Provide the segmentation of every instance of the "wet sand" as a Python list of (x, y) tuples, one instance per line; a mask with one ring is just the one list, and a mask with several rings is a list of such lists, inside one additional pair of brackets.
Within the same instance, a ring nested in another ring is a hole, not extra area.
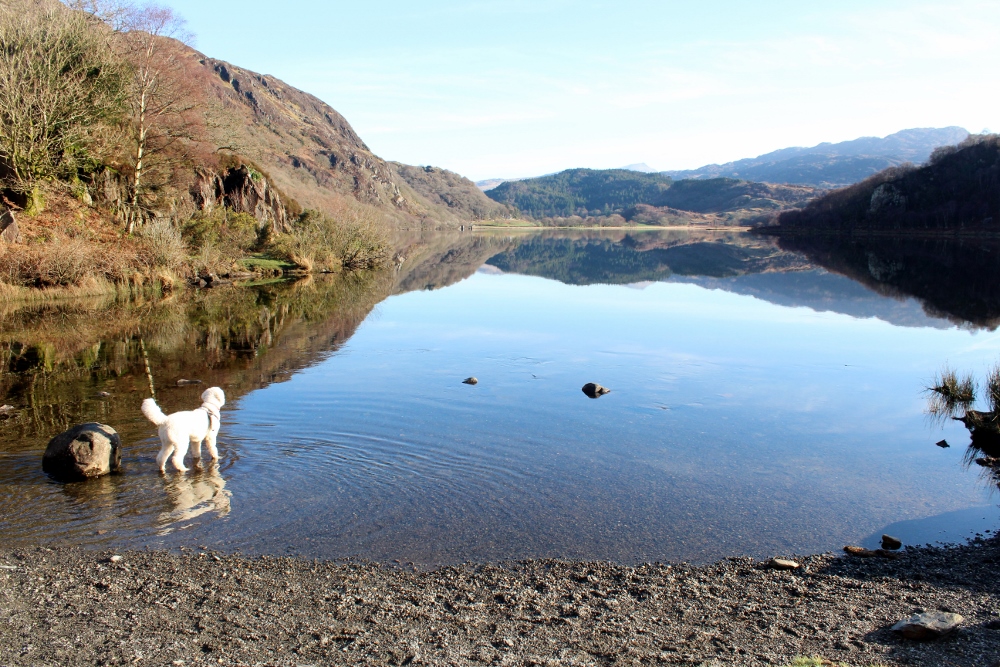
[[(101, 552), (73, 549), (0, 550), (0, 665), (419, 665), (529, 665), (788, 664), (795, 656), (815, 656), (852, 665), (942, 665), (990, 667), (1000, 659), (1000, 621), (999, 540), (980, 539), (970, 544), (945, 548), (907, 548), (894, 560), (828, 554), (799, 558), (801, 570), (779, 571), (745, 557), (704, 566), (653, 564), (630, 567), (612, 564), (542, 560), (494, 565), (467, 565), (424, 572), (383, 564), (230, 555), (193, 549), (176, 552)], [(966, 620), (951, 636), (926, 643), (900, 639), (888, 627), (915, 611), (935, 609), (960, 613)]]

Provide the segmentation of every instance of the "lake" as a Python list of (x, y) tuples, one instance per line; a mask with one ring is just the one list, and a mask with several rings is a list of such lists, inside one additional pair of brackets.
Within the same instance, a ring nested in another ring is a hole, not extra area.
[[(6, 545), (57, 544), (134, 547), (206, 546), (232, 551), (328, 558), (356, 557), (421, 565), (545, 557), (617, 561), (706, 561), (741, 554), (765, 557), (837, 550), (849, 543), (874, 547), (883, 531), (914, 543), (960, 540), (997, 527), (996, 480), (964, 460), (970, 435), (960, 423), (929, 419), (925, 389), (945, 365), (982, 375), (1000, 359), (1000, 255), (990, 243), (939, 239), (769, 239), (737, 233), (633, 231), (535, 233), (495, 230), (460, 234), (413, 234), (400, 240), (401, 260), (387, 272), (189, 291), (162, 299), (91, 299), (35, 307), (0, 305), (0, 401), (18, 409), (0, 425), (0, 531)], [(147, 394), (146, 357), (164, 412), (195, 408), (204, 386), (221, 385), (230, 399), (222, 412), (221, 461), (184, 474), (155, 470), (158, 438), (137, 408)], [(40, 459), (49, 437), (80, 421), (106, 422), (123, 434), (125, 472), (85, 483), (61, 484), (41, 473)], [(580, 391), (590, 381), (613, 390), (596, 400)], [(177, 379), (200, 380), (205, 384), (178, 386)]]

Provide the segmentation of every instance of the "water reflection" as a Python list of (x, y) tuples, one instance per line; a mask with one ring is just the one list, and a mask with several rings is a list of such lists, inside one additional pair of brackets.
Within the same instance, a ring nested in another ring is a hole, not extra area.
[(844, 235), (780, 236), (777, 241), (782, 249), (804, 254), (811, 262), (848, 277), (887, 297), (896, 298), (914, 297), (920, 300), (929, 315), (947, 319), (956, 324), (995, 330), (1000, 322), (1000, 242), (997, 238), (856, 236)]
[[(854, 263), (832, 252), (809, 255), (756, 236), (711, 232), (502, 232), (401, 236), (396, 265), (377, 274), (189, 291), (166, 299), (101, 299), (28, 308), (0, 303), (0, 400), (17, 408), (0, 426), (0, 532), (10, 544), (63, 543), (151, 546), (198, 543), (262, 552), (296, 551), (325, 558), (352, 555), (433, 563), (543, 556), (645, 560), (824, 550), (855, 541), (893, 521), (915, 521), (983, 505), (986, 500), (957, 463), (962, 452), (929, 448), (916, 392), (945, 357), (969, 367), (997, 357), (1000, 337), (980, 328), (989, 321), (990, 296), (965, 310), (923, 306), (907, 295), (899, 261), (872, 249), (864, 284), (846, 277)], [(164, 412), (192, 408), (204, 386), (221, 385), (232, 399), (223, 414), (222, 463), (162, 478), (155, 470), (156, 434), (137, 409), (147, 392), (144, 348)], [(112, 424), (123, 437), (125, 471), (86, 485), (53, 485), (40, 474), (39, 458), (49, 437), (82, 420)], [(579, 391), (590, 380), (615, 390), (596, 402)], [(962, 438), (961, 426), (949, 420), (932, 440)], [(177, 386), (180, 378), (203, 380), (203, 385)], [(475, 388), (460, 383), (472, 374), (481, 380)]]
[(159, 527), (158, 534), (162, 536), (171, 533), (180, 524), (189, 522), (207, 513), (212, 513), (218, 518), (225, 517), (231, 510), (232, 492), (226, 489), (226, 482), (221, 474), (219, 464), (214, 462), (195, 466), (187, 473), (175, 473), (164, 476), (164, 490), (173, 507), (170, 511), (160, 513), (158, 520)]

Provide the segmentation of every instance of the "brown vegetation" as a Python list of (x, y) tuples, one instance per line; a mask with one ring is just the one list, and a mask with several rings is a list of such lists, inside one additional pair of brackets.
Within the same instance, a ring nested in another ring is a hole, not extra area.
[(198, 273), (244, 270), (247, 255), (261, 256), (261, 261), (294, 262), (299, 269), (349, 270), (377, 265), (388, 257), (387, 225), (438, 226), (505, 215), (508, 209), (489, 200), (470, 181), (450, 172), (387, 163), (372, 154), (343, 117), (322, 102), (275, 79), (207, 58), (184, 44), (183, 21), (166, 8), (114, 0), (12, 0), (0, 6), (0, 197), (15, 216), (17, 227), (0, 238), (0, 282), (31, 287), (131, 284), (162, 274), (190, 277)]

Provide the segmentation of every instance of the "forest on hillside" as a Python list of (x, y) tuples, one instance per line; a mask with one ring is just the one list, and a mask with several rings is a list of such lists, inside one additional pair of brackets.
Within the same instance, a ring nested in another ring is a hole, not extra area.
[(1000, 135), (973, 135), (957, 145), (937, 149), (923, 167), (903, 166), (887, 169), (855, 185), (828, 193), (800, 209), (783, 212), (775, 220), (776, 225), (763, 230), (772, 233), (854, 233), (859, 232), (954, 233), (958, 232), (994, 234), (1000, 232)]
[(768, 215), (778, 210), (802, 205), (818, 193), (815, 188), (757, 183), (728, 178), (674, 181), (661, 174), (636, 172), (622, 169), (605, 170), (573, 169), (543, 177), (506, 182), (486, 192), (490, 198), (519, 210), (521, 214), (549, 224), (565, 225), (570, 218), (585, 222), (618, 221), (622, 223), (659, 225), (705, 223), (733, 224)]

